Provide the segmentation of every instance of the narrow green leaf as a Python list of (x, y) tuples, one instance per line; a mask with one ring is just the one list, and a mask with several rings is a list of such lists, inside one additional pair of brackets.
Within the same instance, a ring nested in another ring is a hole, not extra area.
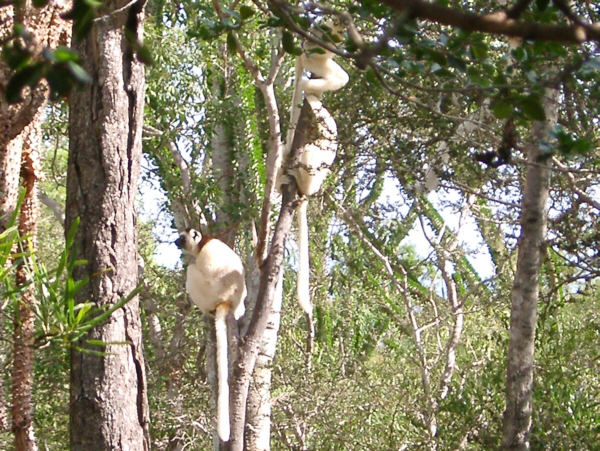
[(73, 77), (75, 81), (81, 84), (86, 84), (91, 83), (92, 79), (82, 67), (77, 63), (73, 61), (67, 61), (67, 67), (70, 73)]
[(486, 57), (487, 55), (487, 47), (484, 43), (480, 42), (475, 42), (471, 43), (471, 51), (475, 59), (482, 59)]

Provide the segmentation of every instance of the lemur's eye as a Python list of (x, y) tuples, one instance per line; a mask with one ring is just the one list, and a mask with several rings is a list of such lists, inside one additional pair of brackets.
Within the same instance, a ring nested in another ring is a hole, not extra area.
[(199, 232), (193, 229), (191, 231), (192, 238), (195, 240), (199, 239), (200, 238), (199, 234), (200, 236)]

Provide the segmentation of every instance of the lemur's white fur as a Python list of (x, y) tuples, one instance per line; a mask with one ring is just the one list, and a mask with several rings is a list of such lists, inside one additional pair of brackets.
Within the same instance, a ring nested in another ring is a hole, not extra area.
[(311, 94), (319, 98), (326, 91), (333, 91), (338, 90), (345, 86), (349, 80), (348, 74), (333, 59), (334, 54), (327, 50), (321, 48), (322, 53), (318, 53), (309, 49), (302, 53), (299, 57), (303, 70), (306, 70), (312, 73), (314, 78), (309, 79), (303, 76), (300, 79), (300, 87), (307, 96)]
[[(296, 61), (296, 78), (290, 113), (290, 120), (285, 149), (285, 162), (290, 152), (302, 105), (302, 93), (306, 94), (306, 99), (315, 114), (319, 138), (299, 148), (299, 167), (291, 169), (290, 174), (295, 177), (300, 195), (309, 196), (319, 191), (337, 152), (337, 127), (335, 121), (320, 101), (323, 92), (337, 90), (345, 86), (349, 79), (348, 75), (333, 59), (334, 54), (326, 49), (315, 51), (316, 47), (307, 47)], [(312, 318), (312, 306), (309, 289), (309, 253), (307, 211), (307, 200), (305, 196), (299, 203), (297, 209), (299, 258), (297, 280), (297, 296), (300, 307)], [(302, 74), (304, 70), (310, 71), (315, 78), (309, 79)]]
[[(303, 92), (307, 96), (312, 95), (320, 99), (324, 91), (334, 91), (340, 89), (348, 83), (349, 77), (342, 67), (333, 60), (334, 53), (330, 51), (317, 46), (308, 46), (296, 60), (295, 71), (295, 78), (294, 91), (290, 111), (290, 120), (286, 140), (286, 156), (290, 152), (302, 105), (302, 96)], [(311, 72), (314, 78), (308, 78), (304, 76), (304, 70)]]
[(226, 317), (231, 308), (235, 318), (239, 319), (245, 311), (244, 302), (246, 295), (246, 288), (243, 263), (239, 256), (226, 244), (220, 240), (203, 237), (200, 232), (193, 229), (189, 229), (182, 233), (176, 243), (186, 254), (194, 259), (187, 267), (186, 282), (186, 290), (194, 304), (198, 306), (202, 312), (206, 313), (215, 310), (216, 348), (218, 380), (217, 425), (217, 431), (221, 440), (225, 442), (229, 440), (230, 431), (229, 412), (229, 399), (227, 346), (227, 332)]

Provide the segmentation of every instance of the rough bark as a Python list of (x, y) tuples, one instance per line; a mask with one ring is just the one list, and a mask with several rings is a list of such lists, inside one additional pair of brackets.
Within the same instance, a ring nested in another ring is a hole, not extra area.
[[(24, 101), (16, 104), (8, 104), (5, 99), (4, 92), (12, 74), (8, 66), (4, 60), (0, 58), (0, 227), (5, 228), (6, 215), (12, 213), (16, 205), (19, 170), (21, 161), (22, 133), (26, 126), (31, 123), (34, 117), (45, 106), (48, 95), (48, 89), (45, 83), (40, 84), (34, 89), (25, 88), (22, 93)], [(29, 1), (21, 3), (17, 6), (5, 6), (0, 9), (0, 42), (6, 42), (12, 34), (15, 20), (23, 24), (32, 38), (25, 43), (29, 51), (34, 55), (39, 55), (44, 47), (54, 47), (59, 44), (68, 44), (70, 35), (68, 22), (60, 19), (60, 14), (64, 12), (68, 6), (68, 2), (61, 0), (50, 0), (44, 8), (34, 8)]]
[[(34, 433), (33, 422), (33, 406), (32, 399), (34, 352), (34, 326), (35, 316), (34, 311), (36, 300), (32, 286), (27, 287), (31, 281), (31, 274), (28, 268), (31, 260), (29, 256), (24, 258), (17, 267), (16, 274), (16, 283), (18, 287), (24, 287), (19, 304), (18, 315), (14, 321), (14, 329), (12, 387), (12, 413), (15, 447), (16, 451), (37, 450)], [(38, 149), (41, 143), (41, 110), (23, 132), (23, 145), (21, 170), (25, 192), (20, 212), (18, 229), (21, 236), (27, 238), (22, 244), (23, 251), (34, 252), (39, 210), (38, 192), (37, 182), (41, 174)]]
[[(40, 175), (38, 166), (41, 131), (41, 113), (48, 99), (48, 88), (44, 81), (33, 88), (27, 88), (22, 91), (23, 102), (8, 105), (3, 94), (12, 74), (4, 59), (0, 61), (0, 230), (4, 230), (9, 216), (15, 211), (18, 193), (19, 169), (23, 176), (25, 194), (19, 220), (19, 230), (22, 236), (29, 236), (29, 241), (24, 243), (25, 248), (34, 243), (39, 207), (37, 197), (37, 180)], [(34, 306), (35, 300), (32, 290), (24, 289), (17, 315), (14, 319), (14, 327), (12, 404), (11, 408), (13, 420), (12, 428), (15, 436), (15, 449), (20, 450), (36, 450), (32, 419), (33, 415), (32, 397), (33, 377)], [(23, 24), (30, 38), (21, 40), (35, 60), (45, 47), (55, 47), (59, 44), (68, 44), (70, 35), (68, 22), (61, 19), (60, 14), (66, 11), (69, 2), (61, 0), (51, 0), (42, 8), (35, 8), (29, 0), (0, 8), (0, 41), (6, 44), (12, 35), (15, 23)], [(27, 262), (23, 262), (17, 267), (16, 282), (19, 287), (30, 284)], [(4, 417), (4, 395), (0, 385), (0, 417)], [(0, 418), (0, 422), (5, 423), (5, 419)]]
[[(75, 278), (90, 277), (90, 283), (77, 294), (77, 301), (90, 301), (100, 306), (114, 304), (133, 290), (138, 282), (137, 240), (135, 202), (140, 168), (144, 89), (143, 67), (137, 60), (125, 35), (125, 25), (141, 39), (143, 14), (145, 2), (141, 0), (134, 3), (106, 1), (102, 17), (95, 21), (89, 34), (74, 46), (81, 56), (86, 70), (94, 80), (83, 89), (73, 92), (70, 101), (70, 152), (68, 166), (66, 225), (67, 231), (77, 216), (81, 219), (75, 242), (79, 258), (87, 259), (87, 264), (79, 268)], [(145, 450), (149, 448), (149, 422), (139, 303), (137, 296), (112, 315), (108, 322), (93, 329), (85, 338), (111, 343), (102, 355), (83, 353), (75, 349), (71, 353), (70, 432), (70, 449), (75, 450), (97, 450), (116, 449)]]
[(532, 406), (531, 402), (533, 382), (534, 346), (540, 271), (546, 230), (547, 214), (547, 202), (549, 191), (550, 169), (550, 159), (542, 159), (543, 153), (540, 145), (547, 139), (550, 127), (556, 123), (558, 110), (558, 90), (547, 90), (544, 100), (546, 121), (534, 123), (528, 148), (528, 164), (525, 177), (520, 219), (521, 231), (518, 246), (517, 268), (512, 291), (512, 300), (507, 368), (506, 407), (504, 414), (502, 444), (502, 449), (529, 450), (529, 436), (532, 419)]

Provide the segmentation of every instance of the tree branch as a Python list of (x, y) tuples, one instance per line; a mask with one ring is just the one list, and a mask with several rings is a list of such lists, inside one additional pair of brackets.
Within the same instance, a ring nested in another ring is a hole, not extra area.
[(38, 198), (45, 206), (49, 208), (55, 217), (64, 228), (65, 216), (64, 211), (60, 205), (58, 201), (46, 195), (46, 193), (41, 190), (38, 193)]
[(525, 39), (575, 43), (580, 43), (586, 41), (600, 41), (600, 25), (583, 23), (568, 25), (551, 25), (523, 22), (512, 19), (511, 14), (515, 14), (512, 9), (508, 11), (498, 11), (488, 14), (478, 14), (466, 12), (421, 0), (380, 0), (386, 5), (404, 14), (410, 19), (419, 19), (459, 28), (463, 30), (495, 34)]

